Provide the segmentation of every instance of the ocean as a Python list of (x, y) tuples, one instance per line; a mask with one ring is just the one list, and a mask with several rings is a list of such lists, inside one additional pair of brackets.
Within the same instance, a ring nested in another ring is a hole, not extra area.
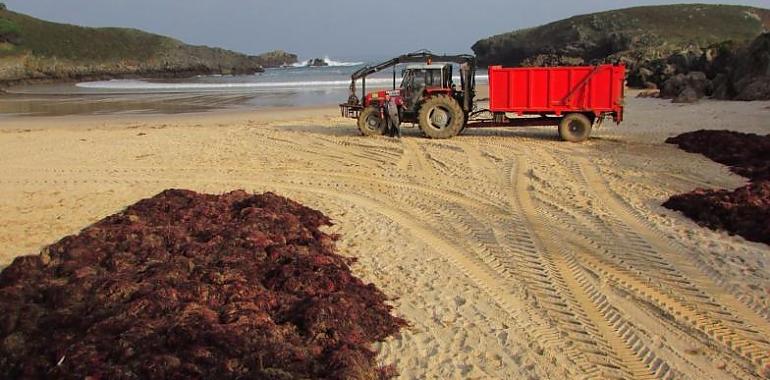
[[(300, 107), (335, 105), (346, 101), (349, 94), (350, 75), (366, 64), (381, 62), (351, 62), (337, 61), (326, 57), (327, 67), (307, 67), (307, 60), (291, 67), (265, 69), (264, 73), (240, 76), (202, 76), (180, 79), (127, 79), (44, 85), (29, 85), (10, 88), (9, 93), (0, 97), (0, 116), (28, 115), (41, 116), (54, 116), (80, 114), (153, 114), (199, 112), (221, 109)], [(390, 88), (392, 84), (392, 70), (388, 69), (367, 78), (367, 92), (379, 88)], [(486, 75), (477, 75), (477, 82), (486, 83)], [(361, 90), (359, 81), (357, 90), (359, 95)], [(396, 75), (400, 81), (400, 70)]]

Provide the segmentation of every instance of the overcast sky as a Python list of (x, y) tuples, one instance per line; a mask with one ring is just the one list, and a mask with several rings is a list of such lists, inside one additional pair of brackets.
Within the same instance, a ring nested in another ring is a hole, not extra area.
[[(500, 0), (389, 0), (381, 1), (359, 0), (82, 0), (0, 0), (5, 2), (10, 9), (48, 20), (91, 26), (113, 26), (132, 27), (177, 38), (188, 43), (222, 47), (248, 53), (258, 53), (281, 48), (307, 58), (328, 55), (333, 58), (356, 59), (388, 56), (425, 48), (438, 52), (469, 52), (472, 44), (479, 39), (495, 34), (537, 25), (575, 15), (639, 5), (665, 4), (665, 1), (591, 0), (522, 1)], [(770, 7), (770, 0), (749, 0), (737, 2), (723, 0), (712, 2)]]

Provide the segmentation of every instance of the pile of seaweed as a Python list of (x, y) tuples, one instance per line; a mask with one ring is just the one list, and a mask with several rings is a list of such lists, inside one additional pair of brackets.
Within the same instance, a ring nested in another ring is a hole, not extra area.
[(332, 223), (322, 213), (272, 193), (252, 195), (240, 190), (222, 195), (208, 195), (182, 190), (167, 190), (152, 198), (146, 199), (44, 249), (40, 255), (20, 257), (0, 274), (0, 378), (80, 378), (136, 379), (151, 378), (283, 379), (304, 378), (379, 379), (395, 376), (394, 368), (377, 366), (372, 344), (396, 333), (406, 322), (392, 315), (383, 292), (351, 275), (350, 260), (334, 253), (336, 237), (318, 229)]
[(750, 183), (733, 191), (719, 190), (697, 189), (690, 193), (673, 196), (663, 205), (667, 208), (680, 211), (700, 224), (713, 229), (720, 229), (742, 236), (748, 240), (770, 244), (770, 135), (764, 136), (723, 130), (715, 131), (702, 130), (683, 134), (669, 139), (667, 143), (677, 144), (681, 149), (693, 153), (700, 153), (713, 160), (728, 166), (734, 173), (750, 178)]

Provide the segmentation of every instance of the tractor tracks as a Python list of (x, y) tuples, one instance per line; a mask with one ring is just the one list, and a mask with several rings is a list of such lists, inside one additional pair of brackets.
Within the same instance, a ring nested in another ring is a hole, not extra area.
[[(410, 253), (440, 260), (454, 270), (445, 277), (460, 277), (486, 297), (459, 302), (489, 304), (470, 313), (478, 325), (453, 326), (440, 320), (426, 335), (440, 347), (476, 328), (476, 337), (487, 344), (499, 343), (524, 369), (521, 373), (508, 368), (491, 369), (494, 359), (484, 358), (482, 345), (459, 366), (480, 368), (487, 377), (515, 378), (523, 372), (547, 378), (606, 379), (755, 379), (770, 363), (770, 327), (764, 307), (751, 301), (751, 295), (723, 287), (719, 274), (696, 258), (698, 253), (665, 235), (661, 228), (644, 219), (649, 210), (639, 209), (614, 192), (593, 160), (595, 153), (589, 147), (518, 137), (481, 136), (439, 141), (406, 137), (399, 141), (283, 131), (278, 126), (271, 130), (248, 129), (245, 136), (236, 130), (203, 157), (194, 160), (192, 154), (167, 165), (152, 166), (151, 158), (113, 157), (113, 162), (126, 162), (106, 169), (98, 161), (70, 166), (33, 167), (22, 164), (0, 166), (0, 185), (32, 191), (50, 186), (72, 193), (113, 189), (149, 192), (164, 188), (229, 189), (235, 186), (258, 191), (271, 190), (315, 198), (331, 214), (354, 210), (362, 231), (373, 233), (393, 223), (406, 233), (407, 246), (425, 246), (423, 251)], [(387, 279), (414, 278), (423, 275), (396, 263)], [(498, 320), (505, 326), (505, 339), (484, 336)], [(387, 355), (417, 357), (427, 360), (423, 352), (400, 352), (390, 347)], [(354, 243), (365, 248), (370, 243), (363, 232)], [(447, 290), (447, 297), (465, 297), (461, 290)], [(417, 305), (423, 316), (433, 305)], [(419, 341), (422, 333), (409, 331), (410, 338)], [(414, 288), (413, 292), (428, 292), (436, 289)], [(241, 159), (249, 165), (228, 165)], [(261, 149), (249, 148), (256, 139)], [(459, 358), (441, 357), (448, 363)], [(419, 351), (423, 346), (416, 344), (410, 348)]]
[[(747, 377), (762, 371), (767, 365), (768, 346), (764, 331), (767, 327), (762, 318), (718, 289), (681, 257), (673, 257), (672, 250), (663, 239), (647, 230), (645, 226), (628, 217), (628, 213), (606, 197), (594, 178), (589, 182), (583, 178), (583, 173), (592, 167), (586, 160), (569, 160), (562, 156), (539, 152), (561, 164), (559, 168), (541, 168), (537, 176), (547, 170), (555, 170), (572, 177), (578, 185), (570, 191), (555, 195), (544, 192), (537, 194), (537, 212), (546, 226), (559, 226), (563, 234), (570, 236), (572, 246), (576, 248), (571, 251), (561, 247), (562, 254), (570, 260), (575, 260), (600, 278), (645, 302), (656, 307), (659, 312), (679, 324), (678, 329), (687, 329), (704, 344), (717, 346), (713, 357), (724, 357), (723, 353), (730, 353), (727, 358), (736, 360), (731, 367), (734, 376)], [(590, 212), (565, 205), (564, 200), (587, 193), (599, 195), (590, 197)], [(668, 363), (650, 363), (644, 359), (650, 370), (659, 375), (659, 369), (670, 367)], [(628, 334), (623, 334), (629, 345), (636, 345)]]

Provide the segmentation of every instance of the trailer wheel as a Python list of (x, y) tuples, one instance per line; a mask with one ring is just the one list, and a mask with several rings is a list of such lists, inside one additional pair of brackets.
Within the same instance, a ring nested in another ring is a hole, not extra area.
[(421, 107), (418, 116), (418, 120), (420, 128), (427, 137), (435, 139), (446, 139), (458, 135), (463, 128), (465, 123), (464, 114), (458, 102), (455, 99), (442, 95), (429, 98)]
[(385, 123), (380, 114), (379, 108), (373, 106), (369, 106), (362, 110), (358, 118), (357, 125), (359, 130), (363, 136), (370, 136), (383, 135), (385, 130), (384, 125)]
[(586, 140), (590, 135), (592, 128), (592, 121), (586, 116), (579, 113), (570, 113), (563, 117), (560, 122), (558, 130), (560, 138), (565, 141), (574, 142), (581, 142)]

